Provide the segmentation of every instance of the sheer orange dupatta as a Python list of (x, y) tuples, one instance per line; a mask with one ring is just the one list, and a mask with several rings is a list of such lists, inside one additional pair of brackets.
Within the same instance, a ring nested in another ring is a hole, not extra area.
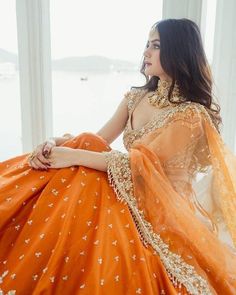
[[(172, 111), (147, 134), (140, 139), (135, 141), (127, 154), (116, 151), (106, 152), (107, 158), (109, 179), (117, 194), (119, 200), (127, 203), (144, 244), (152, 246), (155, 251), (160, 257), (170, 277), (175, 285), (183, 284), (190, 294), (236, 294), (236, 254), (235, 250), (236, 236), (236, 159), (225, 147), (209, 116), (204, 107), (192, 103), (179, 106)], [(204, 190), (199, 193), (194, 190), (191, 183), (193, 179), (198, 180), (204, 184)], [(206, 175), (212, 175), (209, 182), (205, 182)], [(227, 235), (227, 244), (222, 240)]]

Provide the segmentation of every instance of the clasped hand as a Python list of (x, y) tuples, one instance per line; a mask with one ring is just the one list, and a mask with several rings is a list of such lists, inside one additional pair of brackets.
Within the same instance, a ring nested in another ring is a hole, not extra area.
[(35, 150), (29, 157), (28, 160), (29, 166), (35, 169), (40, 170), (47, 170), (50, 168), (61, 168), (70, 167), (76, 165), (75, 156), (75, 150), (71, 148), (65, 147), (57, 147), (55, 142), (51, 141), (48, 141), (43, 144), (39, 145)]

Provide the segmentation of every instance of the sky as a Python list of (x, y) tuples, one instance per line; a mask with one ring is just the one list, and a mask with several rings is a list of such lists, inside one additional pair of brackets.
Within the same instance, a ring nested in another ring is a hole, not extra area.
[(0, 0), (0, 48), (16, 53), (17, 53), (17, 36), (16, 23), (15, 0)]
[(134, 0), (83, 0), (50, 0), (51, 19), (52, 57), (55, 58), (78, 55), (83, 56), (94, 54), (113, 58), (137, 61), (141, 59), (145, 44), (152, 24), (161, 19), (162, 13), (162, 0), (145, 0), (140, 1)]
[[(144, 0), (140, 1), (134, 0), (71, 0), (50, 0), (51, 43), (52, 59), (74, 56), (100, 55), (112, 58), (121, 59), (138, 62), (140, 61), (148, 35), (149, 30), (152, 24), (161, 19), (162, 11), (162, 0)], [(15, 0), (0, 0), (0, 48), (17, 53), (17, 36), (16, 23)]]
[[(51, 43), (51, 53), (53, 59), (74, 56), (101, 55), (106, 57), (131, 61), (140, 63), (150, 28), (155, 22), (161, 19), (162, 13), (162, 0), (104, 0), (50, 0)], [(9, 51), (17, 53), (17, 36), (16, 23), (15, 0), (0, 0), (0, 47)], [(214, 29), (216, 0), (207, 0), (207, 11), (206, 32), (205, 36), (206, 42), (205, 50), (209, 59), (212, 60)]]

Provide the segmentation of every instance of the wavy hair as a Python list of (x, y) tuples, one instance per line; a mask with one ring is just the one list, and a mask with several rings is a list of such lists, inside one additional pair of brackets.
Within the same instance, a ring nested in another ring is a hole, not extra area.
[[(186, 101), (190, 101), (199, 103), (206, 107), (210, 116), (218, 131), (220, 123), (222, 122), (220, 114), (220, 107), (217, 103), (213, 101), (212, 86), (213, 82), (212, 75), (203, 47), (202, 40), (199, 28), (196, 23), (188, 19), (182, 18), (184, 19), (166, 19), (155, 23), (152, 27), (152, 29), (157, 30), (160, 37), (160, 60), (162, 68), (168, 76), (172, 78), (172, 83), (169, 91), (168, 98), (171, 102), (171, 96), (175, 83), (179, 85), (180, 94), (186, 97)], [(149, 92), (156, 90), (158, 83), (159, 77), (155, 76), (150, 77), (145, 74), (145, 68), (144, 57), (140, 71), (146, 77), (146, 85), (139, 87), (134, 86), (131, 88), (148, 89)]]

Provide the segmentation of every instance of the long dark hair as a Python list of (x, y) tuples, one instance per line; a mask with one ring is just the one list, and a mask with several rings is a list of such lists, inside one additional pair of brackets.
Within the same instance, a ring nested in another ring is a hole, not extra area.
[[(215, 102), (213, 102), (212, 85), (213, 81), (211, 71), (203, 47), (200, 31), (196, 23), (188, 19), (182, 18), (184, 19), (166, 19), (155, 23), (151, 28), (158, 31), (160, 38), (160, 59), (161, 65), (166, 74), (172, 79), (172, 84), (169, 91), (168, 97), (171, 102), (171, 96), (175, 83), (179, 85), (180, 94), (186, 97), (186, 101), (190, 101), (200, 103), (206, 107), (214, 123), (218, 130), (221, 122), (220, 111), (220, 106)], [(146, 75), (144, 71), (145, 68), (144, 57), (140, 71), (146, 77), (146, 85), (139, 87), (133, 87), (131, 88), (148, 89), (148, 91), (153, 91), (157, 88), (159, 77), (155, 76), (150, 77)]]

